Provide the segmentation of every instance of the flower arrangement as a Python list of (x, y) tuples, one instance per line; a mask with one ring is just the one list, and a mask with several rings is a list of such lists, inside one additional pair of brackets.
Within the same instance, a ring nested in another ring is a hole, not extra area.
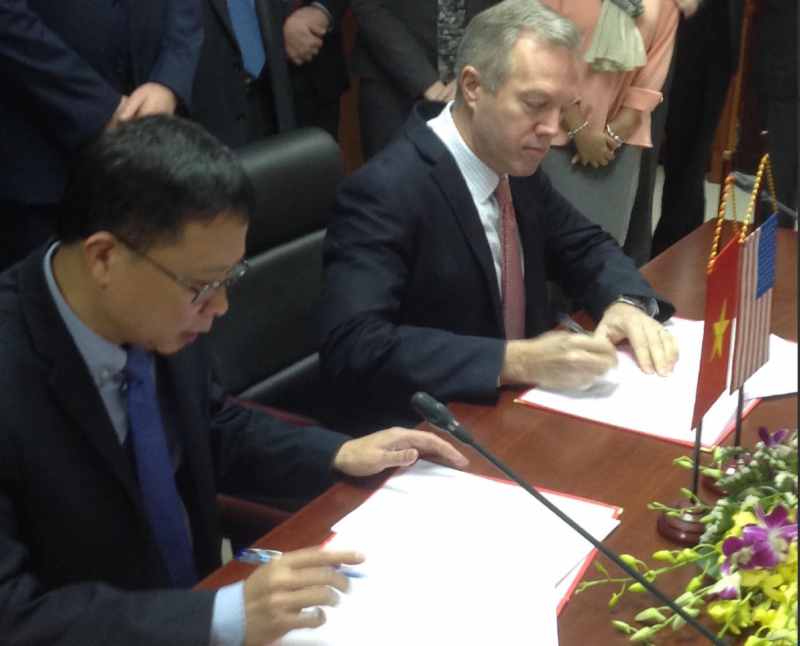
[[(700, 468), (701, 472), (716, 479), (718, 487), (727, 493), (712, 507), (705, 505), (687, 490), (683, 490), (697, 508), (704, 511), (705, 531), (696, 547), (673, 551), (665, 550), (654, 553), (652, 558), (663, 563), (663, 567), (653, 568), (631, 555), (622, 555), (623, 560), (650, 581), (677, 569), (692, 565), (700, 571), (687, 585), (684, 593), (674, 601), (691, 616), (697, 617), (703, 609), (721, 626), (718, 635), (749, 633), (744, 646), (798, 646), (798, 433), (780, 430), (771, 435), (763, 426), (759, 431), (760, 441), (753, 453), (741, 447), (717, 447), (712, 466)], [(668, 627), (678, 631), (686, 622), (664, 606), (648, 608), (636, 616), (637, 627), (622, 621), (611, 622), (617, 629), (631, 636), (629, 641), (651, 646), (657, 633)], [(620, 590), (612, 595), (609, 605), (613, 607), (625, 592), (644, 592), (643, 586), (629, 578), (612, 578), (601, 564), (595, 563), (604, 579), (582, 582), (576, 592), (601, 584), (617, 584)], [(675, 516), (687, 511), (669, 508), (654, 502), (648, 507)], [(675, 461), (680, 467), (693, 468), (692, 460), (684, 457)]]

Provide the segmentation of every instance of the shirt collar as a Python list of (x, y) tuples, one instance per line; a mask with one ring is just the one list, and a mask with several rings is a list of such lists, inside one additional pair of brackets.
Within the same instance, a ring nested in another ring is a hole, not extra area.
[(428, 121), (428, 125), (440, 139), (453, 156), (467, 184), (469, 190), (476, 204), (482, 204), (490, 198), (496, 189), (500, 178), (496, 173), (477, 157), (464, 140), (456, 126), (451, 112), (454, 102), (450, 101), (437, 116)]
[(105, 382), (120, 376), (127, 360), (127, 354), (124, 349), (101, 336), (89, 328), (77, 315), (71, 308), (62, 294), (56, 282), (52, 269), (52, 258), (59, 245), (57, 241), (48, 250), (44, 259), (44, 271), (48, 287), (57, 309), (62, 319), (74, 341), (96, 385), (100, 386)]

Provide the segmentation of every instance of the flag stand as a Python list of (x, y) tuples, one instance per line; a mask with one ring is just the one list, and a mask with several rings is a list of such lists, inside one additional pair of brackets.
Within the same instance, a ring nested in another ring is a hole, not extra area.
[[(747, 236), (749, 224), (752, 218), (754, 225), (759, 221), (757, 215), (761, 205), (761, 187), (765, 178), (774, 212), (778, 210), (770, 159), (768, 154), (763, 154), (757, 173), (747, 212), (739, 233), (739, 244), (744, 246)], [(737, 368), (739, 338), (737, 338), (737, 351), (734, 355), (733, 373), (731, 377), (731, 388), (737, 390), (737, 405), (735, 423), (734, 446), (741, 447), (744, 407), (744, 386), (746, 381), (767, 359), (762, 359), (762, 364), (751, 366), (743, 372)], [(705, 488), (715, 495), (721, 496), (728, 494), (718, 486), (716, 480), (707, 477), (703, 479)], [(746, 459), (740, 458), (722, 466), (723, 474), (728, 475), (732, 473), (739, 467), (746, 463)], [(737, 315), (737, 326), (736, 335), (744, 334), (745, 324), (740, 315)]]
[[(694, 500), (687, 497), (680, 499), (673, 507), (681, 511), (680, 516), (670, 516), (666, 511), (662, 511), (657, 522), (657, 530), (665, 538), (675, 544), (686, 547), (693, 547), (699, 544), (700, 538), (707, 527), (701, 520), (707, 513), (703, 510), (697, 508)], [(694, 497), (698, 495), (699, 475), (699, 467), (702, 437), (702, 419), (696, 429), (693, 457), (692, 482), (691, 492)]]
[(743, 420), (744, 396), (744, 388), (743, 386), (738, 389), (738, 396), (736, 418), (736, 422), (734, 438), (734, 446), (738, 447), (741, 446), (741, 436)]
[[(728, 365), (732, 327), (732, 315), (727, 317), (728, 305), (731, 312), (735, 311), (737, 295), (738, 245), (733, 241), (726, 245), (721, 245), (724, 219), (728, 202), (730, 202), (734, 223), (734, 233), (738, 233), (733, 175), (729, 171), (721, 189), (716, 227), (707, 269), (706, 309), (698, 386), (692, 423), (696, 430), (691, 481), (691, 494), (673, 504), (674, 511), (662, 511), (657, 522), (657, 531), (670, 542), (686, 547), (693, 547), (697, 545), (706, 528), (702, 520), (706, 511), (696, 505), (699, 488), (703, 419), (713, 403), (727, 387)], [(732, 153), (726, 152), (723, 162), (730, 171)]]

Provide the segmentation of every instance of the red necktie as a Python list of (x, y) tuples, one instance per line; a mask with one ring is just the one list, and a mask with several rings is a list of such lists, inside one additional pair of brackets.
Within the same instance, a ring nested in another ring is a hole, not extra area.
[(525, 290), (522, 263), (519, 250), (516, 218), (512, 198), (509, 182), (506, 177), (501, 177), (494, 194), (500, 208), (501, 247), (502, 253), (502, 295), (506, 339), (522, 339), (525, 335)]

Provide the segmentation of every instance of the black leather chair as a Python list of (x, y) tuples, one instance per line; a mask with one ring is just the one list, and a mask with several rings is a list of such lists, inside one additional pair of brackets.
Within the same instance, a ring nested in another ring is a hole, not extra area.
[(219, 379), (228, 393), (242, 399), (311, 417), (315, 415), (320, 384), (318, 353), (322, 246), (329, 212), (334, 193), (346, 174), (335, 140), (323, 130), (308, 128), (272, 137), (238, 150), (244, 166), (255, 186), (257, 206), (248, 233), (246, 254), (251, 266), (247, 274), (228, 291), (230, 311), (215, 323), (210, 339)]
[[(317, 129), (301, 129), (246, 146), (237, 151), (256, 189), (256, 208), (248, 231), (246, 255), (252, 267), (228, 292), (230, 311), (214, 323), (209, 339), (218, 379), (228, 393), (245, 406), (264, 407), (271, 413), (301, 426), (313, 424), (306, 416), (314, 415), (319, 389), (318, 348), (322, 246), (332, 198), (345, 173), (336, 142), (327, 132)], [(290, 516), (291, 512), (249, 500), (219, 494), (217, 498), (223, 535), (230, 538), (234, 552), (248, 545)]]

